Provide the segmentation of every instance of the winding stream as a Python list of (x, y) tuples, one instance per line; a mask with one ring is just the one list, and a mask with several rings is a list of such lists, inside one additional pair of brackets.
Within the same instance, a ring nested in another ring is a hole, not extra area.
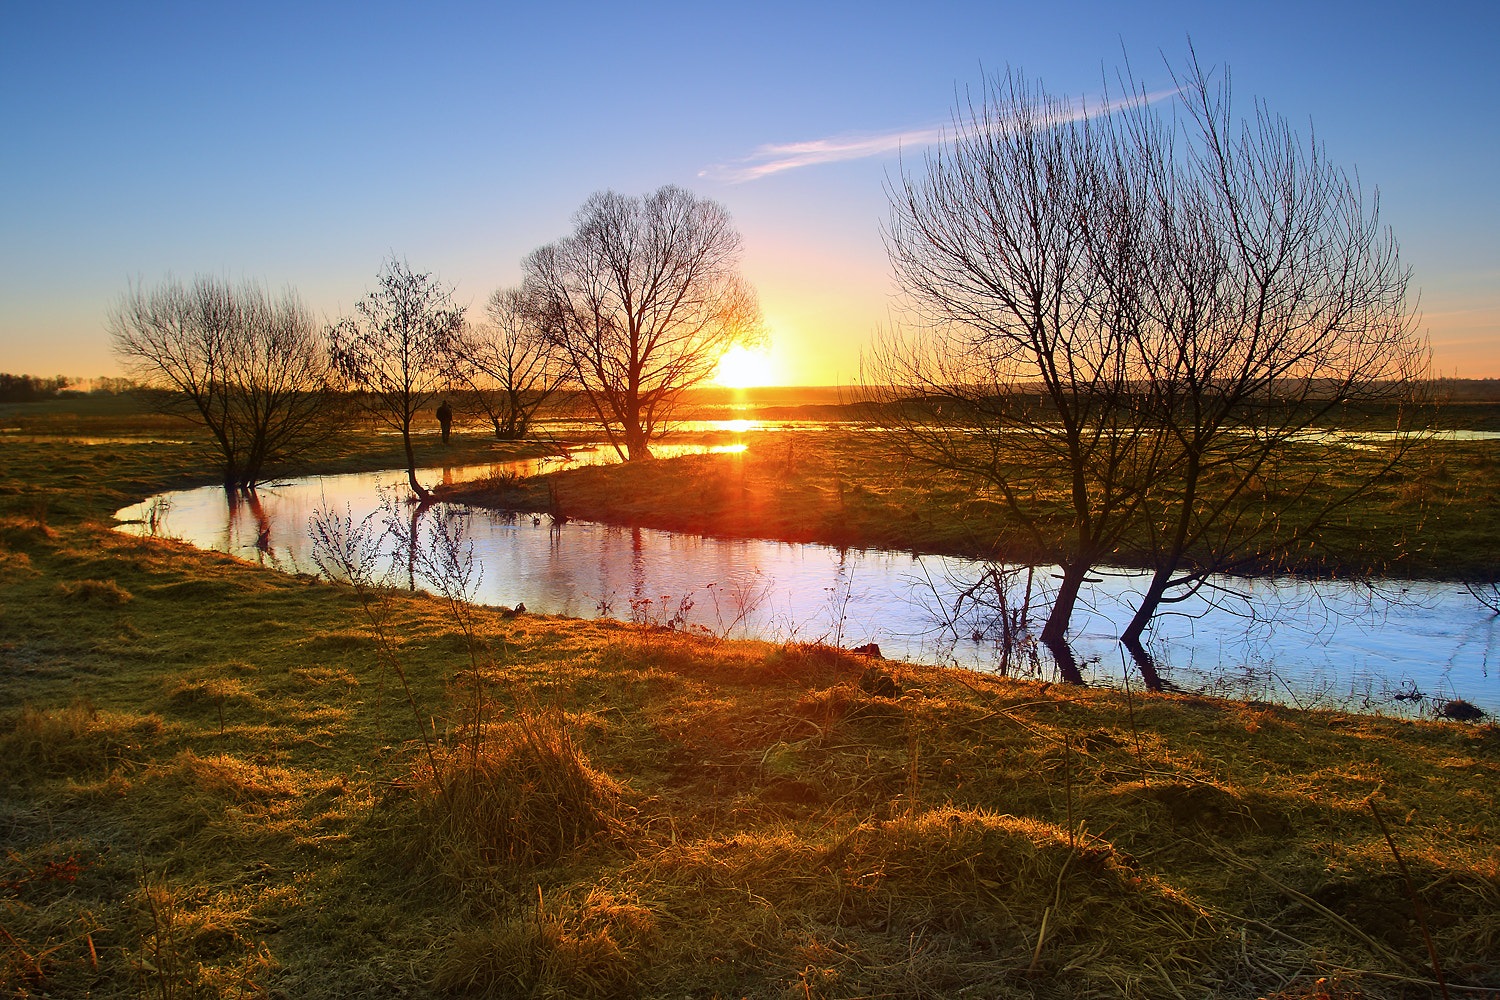
[[(1055, 668), (1047, 657), (1025, 643), (1005, 657), (994, 620), (980, 609), (952, 621), (953, 594), (980, 574), (983, 565), (959, 558), (748, 539), (725, 539), (575, 521), (553, 526), (548, 517), (441, 506), (424, 516), (462, 524), (479, 570), (471, 599), (489, 605), (524, 606), (533, 613), (667, 623), (739, 637), (828, 642), (849, 647), (875, 642), (886, 657), (945, 663), (1054, 679)], [(1160, 617), (1147, 635), (1164, 680), (1183, 689), (1253, 699), (1411, 713), (1430, 708), (1433, 699), (1461, 698), (1500, 714), (1500, 620), (1458, 585), (1431, 581), (1389, 581), (1376, 587), (1302, 579), (1218, 579), (1214, 604), (1194, 598)], [(406, 475), (396, 472), (302, 478), (264, 487), (252, 498), (228, 502), (220, 486), (169, 492), (117, 512), (122, 531), (180, 539), (288, 572), (316, 572), (308, 521), (320, 510), (379, 523), (382, 491), (392, 497)], [(1073, 646), (1089, 683), (1141, 683), (1115, 636), (1143, 579), (1130, 571), (1105, 571), (1086, 594), (1074, 619)], [(423, 470), (423, 480), (452, 482), (513, 471), (527, 476), (553, 460)], [(1029, 584), (1043, 620), (1052, 569), (1016, 567), (1010, 571), (1013, 603)]]

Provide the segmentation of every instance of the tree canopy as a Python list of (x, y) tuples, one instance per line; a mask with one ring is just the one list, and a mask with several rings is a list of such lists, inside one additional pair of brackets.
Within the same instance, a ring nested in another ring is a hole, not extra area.
[(651, 457), (650, 442), (661, 435), (686, 390), (710, 380), (723, 353), (737, 343), (755, 342), (763, 335), (760, 311), (753, 291), (739, 274), (742, 241), (723, 206), (669, 184), (642, 198), (606, 191), (593, 194), (575, 215), (572, 235), (533, 251), (524, 261), (525, 286), (547, 309), (552, 339), (610, 443), (621, 456), (632, 460)]
[[(1379, 463), (1352, 489), (1319, 492), (1314, 481), (1288, 482), (1269, 492), (1261, 485), (1306, 430), (1330, 415), (1408, 402), (1426, 375), (1427, 346), (1417, 337), (1396, 241), (1379, 223), (1378, 208), (1326, 155), (1259, 104), (1251, 121), (1232, 116), (1227, 78), (1216, 85), (1194, 60), (1177, 80), (1182, 119), (1173, 119), (1138, 88), (1091, 114), (1007, 72), (956, 116), (953, 137), (893, 185), (887, 248), (913, 324), (877, 344), (869, 380), (890, 385), (889, 409), (914, 456), (978, 481), (1046, 544), (1061, 544), (1062, 579), (1042, 639), (1060, 644), (1089, 570), (1125, 546), (1143, 549), (1155, 570), (1126, 638), (1138, 644), (1141, 629), (1174, 587), (1190, 592), (1243, 560), (1271, 561), (1390, 466)], [(1295, 536), (1287, 533), (1268, 495), (1318, 507)], [(1054, 531), (1063, 510), (1070, 527), (1065, 540)], [(1390, 462), (1403, 452), (1399, 433)]]

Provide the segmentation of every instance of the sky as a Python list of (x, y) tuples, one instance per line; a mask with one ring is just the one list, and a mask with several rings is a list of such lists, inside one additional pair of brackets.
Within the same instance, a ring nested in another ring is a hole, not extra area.
[(1250, 113), (1257, 98), (1326, 145), (1330, 158), (1358, 177), (1400, 243), (1440, 375), (1500, 378), (1500, 71), (1500, 5), (1487, 1), (1419, 6), (1384, 2), (1112, 3), (911, 2), (706, 4), (508, 3), (89, 4), (0, 2), (0, 372), (86, 377), (121, 374), (106, 331), (107, 311), (131, 283), (207, 274), (296, 290), (316, 313), (332, 320), (353, 308), (391, 254), (438, 275), (477, 316), (491, 290), (518, 282), (526, 253), (571, 232), (573, 213), (598, 189), (641, 195), (670, 182), (727, 206), (745, 242), (741, 273), (756, 287), (771, 336), (766, 377), (779, 384), (837, 385), (857, 378), (860, 351), (891, 317), (894, 289), (882, 237), (892, 183), (923, 168), (923, 154), (968, 91), (1009, 67), (1070, 98), (1096, 98), (1126, 58), (1147, 89), (1162, 90), (1192, 44), (1202, 64), (1231, 71), (1237, 109)]

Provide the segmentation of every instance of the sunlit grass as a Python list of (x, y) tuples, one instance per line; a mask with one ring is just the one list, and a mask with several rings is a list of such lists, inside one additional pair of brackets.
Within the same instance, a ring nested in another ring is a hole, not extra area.
[[(688, 455), (647, 463), (577, 468), (528, 481), (458, 485), (450, 494), (475, 502), (546, 511), (556, 502), (570, 516), (689, 532), (963, 555), (1012, 562), (1050, 562), (1065, 550), (1072, 524), (1071, 496), (1062, 483), (1037, 483), (1027, 506), (1038, 513), (1039, 538), (1009, 511), (1002, 497), (982, 484), (903, 457), (886, 433), (850, 432), (754, 432), (717, 454)], [(1500, 558), (1500, 469), (1490, 442), (1437, 442), (1417, 447), (1402, 469), (1380, 478), (1366, 494), (1333, 515), (1317, 532), (1318, 543), (1240, 566), (1241, 572), (1268, 569), (1349, 576), (1375, 574), (1467, 579), (1493, 579)], [(1316, 481), (1320, 495), (1356, 484), (1381, 454), (1336, 446), (1312, 445), (1292, 449), (1276, 478), (1282, 486)], [(1287, 539), (1305, 527), (1305, 510), (1277, 510), (1264, 540)], [(1126, 537), (1106, 561), (1125, 566), (1150, 564), (1141, 540)], [(1258, 485), (1273, 506), (1282, 495), (1267, 482)]]
[[(421, 995), (712, 997), (1015, 996), (1264, 996), (1338, 971), (1360, 996), (1395, 997), (1427, 962), (1415, 913), (1367, 802), (1377, 801), (1410, 868), (1449, 979), (1500, 988), (1500, 831), (1495, 822), (1500, 739), (1494, 726), (1398, 720), (1188, 697), (1052, 687), (932, 667), (879, 663), (889, 689), (870, 683), (870, 660), (824, 646), (723, 641), (655, 628), (472, 609), (477, 666), (450, 606), (420, 594), (381, 592), (388, 627), (424, 724), (409, 710), (353, 588), (271, 573), (225, 555), (111, 531), (109, 505), (202, 474), (192, 446), (124, 445), (95, 448), (0, 442), (0, 558), (19, 571), (0, 575), (0, 927), (0, 992), (20, 996), (177, 997)], [(960, 535), (915, 498), (946, 484), (883, 465), (856, 443), (813, 452), (807, 438), (773, 438), (741, 455), (686, 463), (685, 494), (788, 508), (787, 518), (808, 518), (804, 492), (857, 528), (883, 510)], [(1454, 457), (1423, 489), (1487, 489)]]

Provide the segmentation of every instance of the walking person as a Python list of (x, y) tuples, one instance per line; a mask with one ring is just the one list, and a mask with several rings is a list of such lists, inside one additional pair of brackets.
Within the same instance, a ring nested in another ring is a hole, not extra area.
[(449, 443), (450, 433), (453, 415), (453, 411), (447, 400), (443, 400), (435, 412), (440, 424), (442, 437), (442, 441), (445, 445)]

